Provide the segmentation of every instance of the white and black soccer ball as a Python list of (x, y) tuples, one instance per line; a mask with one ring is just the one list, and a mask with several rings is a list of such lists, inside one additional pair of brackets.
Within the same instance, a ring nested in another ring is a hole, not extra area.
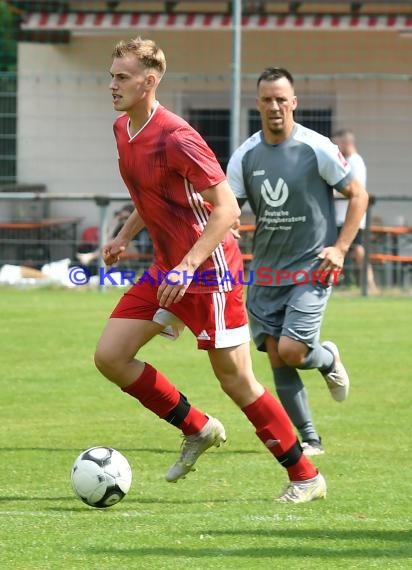
[(114, 505), (123, 499), (128, 492), (130, 488), (132, 480), (132, 473), (131, 468), (127, 460), (119, 451), (108, 447), (99, 446), (85, 450), (78, 456), (73, 465), (71, 472), (71, 483), (74, 491), (81, 500), (90, 506), (98, 508), (106, 508)]

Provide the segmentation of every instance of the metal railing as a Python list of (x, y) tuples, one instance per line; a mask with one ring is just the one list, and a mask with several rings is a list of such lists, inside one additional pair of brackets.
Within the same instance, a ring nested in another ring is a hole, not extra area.
[[(379, 268), (385, 271), (385, 282), (380, 283), (383, 288), (402, 285), (406, 291), (409, 287), (409, 273), (412, 269), (412, 227), (408, 227), (405, 220), (400, 226), (377, 226), (372, 223), (374, 206), (379, 202), (394, 202), (401, 203), (412, 202), (412, 196), (371, 196), (367, 212), (364, 239), (365, 256), (360, 278), (360, 295), (368, 296), (367, 267), (368, 261), (374, 258), (379, 260)], [(39, 203), (43, 206), (43, 218), (34, 220), (12, 220), (0, 223), (0, 227), (30, 225), (42, 224), (46, 227), (56, 219), (49, 216), (51, 202), (58, 201), (84, 201), (95, 204), (98, 211), (98, 222), (99, 250), (104, 245), (108, 231), (111, 203), (131, 201), (127, 195), (116, 193), (104, 195), (88, 193), (77, 193), (61, 194), (44, 192), (44, 188), (39, 184), (38, 191), (30, 192), (0, 192), (0, 204), (5, 201)], [(80, 236), (77, 231), (70, 234), (70, 244), (67, 240), (66, 234), (47, 234), (43, 240), (33, 240), (30, 244), (24, 243), (24, 238), (13, 236), (6, 237), (0, 233), (0, 265), (13, 262), (18, 265), (27, 264), (27, 259), (16, 257), (8, 260), (5, 254), (5, 244), (10, 242), (16, 245), (39, 245), (48, 251), (55, 245), (65, 245), (73, 252), (80, 241)], [(246, 263), (251, 260), (253, 224), (243, 225), (245, 238), (239, 242)], [(71, 223), (74, 228), (78, 229), (78, 224), (73, 221), (81, 222), (81, 218), (57, 218), (56, 223)], [(138, 258), (131, 257), (131, 263), (138, 265)], [(39, 265), (50, 260), (50, 258), (39, 259)], [(379, 235), (379, 243), (371, 239)], [(99, 264), (103, 266), (103, 261), (100, 257)]]
[[(131, 200), (127, 195), (116, 193), (104, 195), (85, 193), (60, 194), (39, 192), (0, 192), (0, 201), (9, 201), (38, 203), (42, 204), (43, 215), (41, 218), (31, 219), (10, 220), (10, 222), (3, 222), (2, 226), (10, 231), (9, 236), (4, 237), (0, 237), (0, 244), (11, 243), (18, 246), (19, 240), (13, 233), (13, 225), (17, 229), (25, 225), (29, 227), (31, 223), (33, 227), (47, 227), (47, 220), (56, 220), (56, 226), (64, 226), (65, 218), (51, 218), (48, 213), (50, 212), (50, 202), (55, 201), (82, 201), (93, 202), (98, 209), (98, 229), (99, 243), (97, 244), (100, 250), (106, 241), (109, 224), (109, 207), (112, 202), (126, 202)], [(44, 246), (48, 246), (52, 245), (53, 238), (46, 235), (45, 239), (39, 239), (37, 245)], [(72, 235), (73, 242), (66, 244), (73, 252), (80, 238), (76, 231), (76, 235)], [(3, 256), (0, 252), (0, 265), (11, 261), (4, 258), (4, 249), (2, 246), (3, 252)], [(19, 258), (11, 260), (19, 265), (23, 265), (27, 260)], [(70, 217), (65, 220), (71, 220), (74, 224), (76, 219), (80, 222), (81, 218)], [(49, 259), (38, 259), (38, 263), (50, 261)], [(36, 239), (32, 239), (32, 245), (36, 246)], [(104, 264), (101, 257), (100, 265)]]

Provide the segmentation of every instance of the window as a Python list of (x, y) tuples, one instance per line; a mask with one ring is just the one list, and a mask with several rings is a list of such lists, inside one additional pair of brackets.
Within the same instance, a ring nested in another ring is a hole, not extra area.
[(325, 136), (330, 138), (332, 134), (332, 111), (329, 109), (301, 109), (297, 108), (295, 112), (295, 121), (303, 125), (308, 128), (312, 129)]
[(223, 170), (225, 171), (228, 163), (230, 151), (230, 111), (227, 109), (190, 109), (188, 112), (188, 122), (201, 134), (215, 154)]
[(16, 124), (17, 120), (16, 113), (16, 77), (12, 74), (6, 74), (0, 78), (0, 184), (7, 184), (16, 182)]

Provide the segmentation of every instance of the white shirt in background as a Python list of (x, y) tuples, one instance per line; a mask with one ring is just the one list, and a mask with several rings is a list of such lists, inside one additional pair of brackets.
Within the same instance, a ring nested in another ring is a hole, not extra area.
[[(354, 177), (357, 178), (366, 188), (367, 172), (365, 163), (362, 157), (357, 153), (355, 153), (346, 158), (347, 162), (350, 164)], [(335, 207), (336, 223), (338, 227), (343, 226), (346, 216), (348, 205), (348, 201), (345, 199), (339, 199), (335, 201)], [(360, 223), (360, 229), (364, 229), (366, 224), (366, 213), (362, 219)]]

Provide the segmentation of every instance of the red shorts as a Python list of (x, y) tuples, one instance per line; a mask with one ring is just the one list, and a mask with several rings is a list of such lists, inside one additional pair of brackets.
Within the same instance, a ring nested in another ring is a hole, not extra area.
[[(190, 329), (197, 339), (199, 349), (225, 348), (240, 345), (250, 340), (247, 315), (243, 298), (243, 284), (237, 284), (231, 292), (198, 293), (194, 294), (186, 293), (179, 303), (174, 303), (166, 309), (160, 307), (156, 296), (158, 287), (147, 281), (134, 285), (122, 297), (112, 313), (110, 318), (119, 318), (149, 320), (165, 325), (165, 330), (180, 329), (185, 325)], [(169, 333), (165, 336), (178, 336)]]

